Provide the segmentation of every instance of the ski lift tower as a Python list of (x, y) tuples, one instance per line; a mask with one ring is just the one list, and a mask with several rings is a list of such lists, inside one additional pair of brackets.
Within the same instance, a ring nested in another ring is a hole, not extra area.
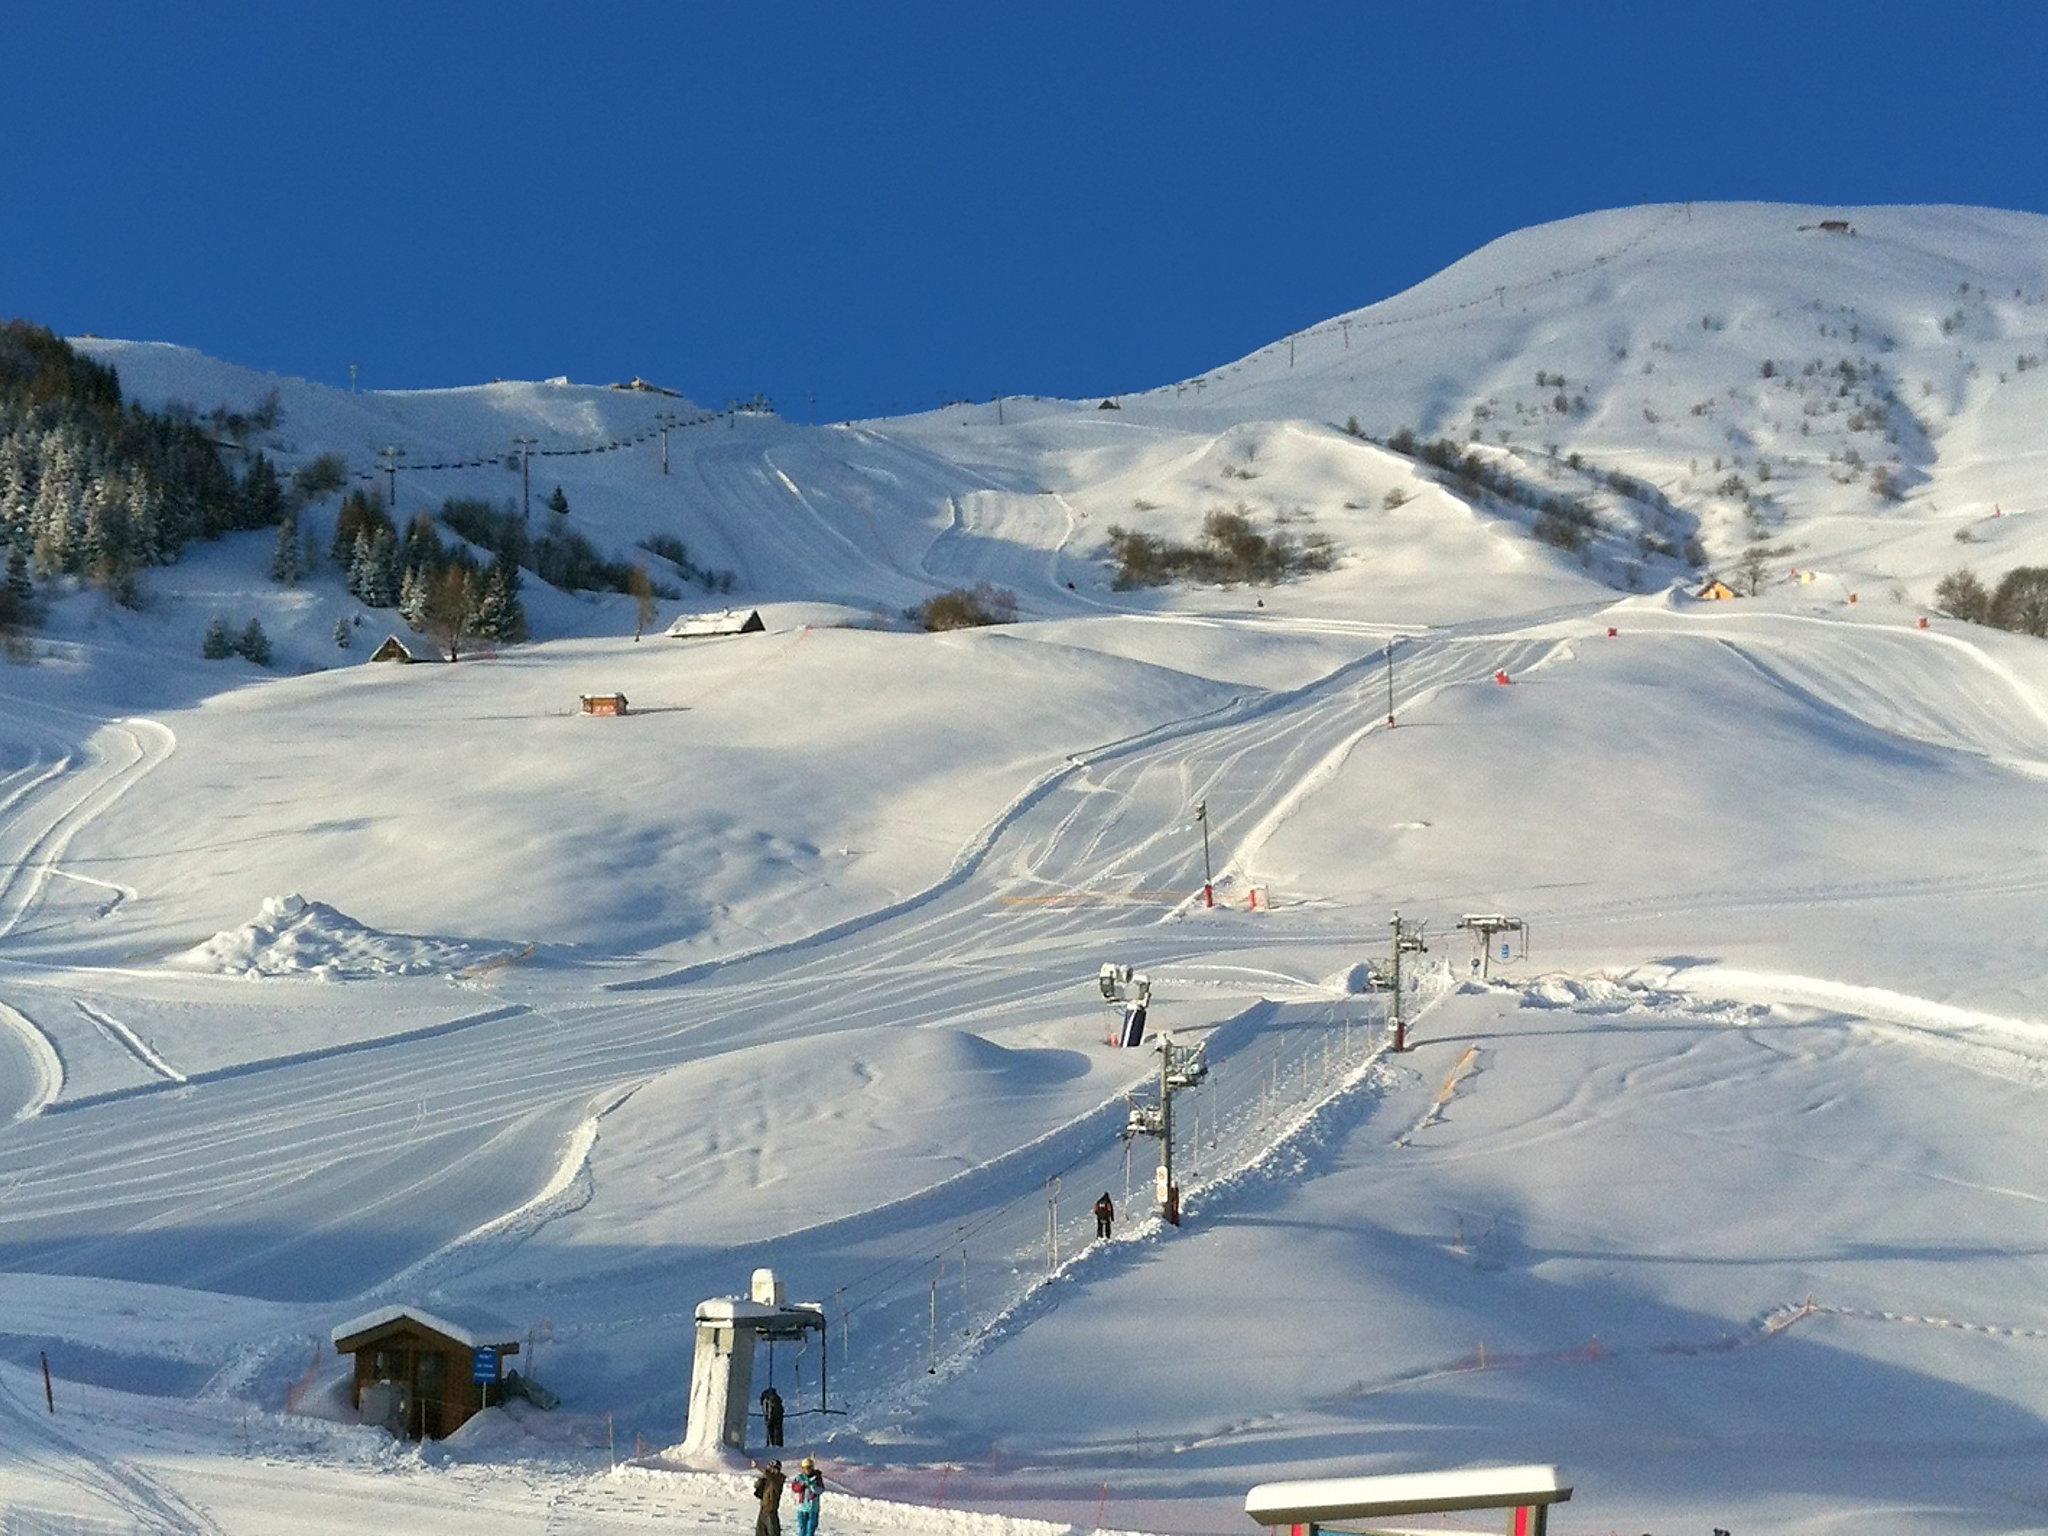
[[(1527, 959), (1529, 926), (1522, 918), (1496, 914), (1466, 914), (1457, 921), (1456, 928), (1472, 933), (1477, 949), (1474, 968), (1480, 971), (1483, 980), (1490, 977), (1493, 942), (1500, 934), (1513, 934), (1519, 938), (1519, 958)], [(1503, 944), (1500, 959), (1509, 959), (1509, 946)]]
[[(748, 1297), (716, 1297), (699, 1303), (695, 1313), (695, 1348), (683, 1450), (685, 1457), (725, 1463), (744, 1453), (756, 1348), (759, 1343), (802, 1339), (812, 1329), (825, 1336), (826, 1320), (822, 1303), (786, 1304), (782, 1285), (771, 1268), (755, 1269)], [(820, 1368), (821, 1407), (825, 1376)]]
[(1395, 910), (1390, 925), (1392, 935), (1390, 976), (1391, 1010), (1395, 1034), (1392, 1050), (1398, 1054), (1407, 1050), (1402, 956), (1426, 953), (1428, 948), (1424, 931), (1427, 924), (1406, 920)]
[(1159, 1094), (1157, 1105), (1132, 1105), (1124, 1132), (1126, 1136), (1151, 1136), (1159, 1139), (1159, 1163), (1155, 1179), (1155, 1192), (1159, 1215), (1171, 1225), (1180, 1225), (1180, 1191), (1173, 1168), (1174, 1137), (1172, 1104), (1175, 1093), (1198, 1087), (1208, 1075), (1204, 1046), (1182, 1047), (1175, 1044), (1170, 1031), (1160, 1035), (1158, 1045), (1161, 1062)]

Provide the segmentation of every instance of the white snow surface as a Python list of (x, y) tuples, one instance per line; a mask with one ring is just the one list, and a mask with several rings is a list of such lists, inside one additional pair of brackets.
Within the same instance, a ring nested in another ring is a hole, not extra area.
[[(629, 599), (527, 587), (535, 640), (453, 665), (363, 665), (394, 619), (350, 601), (331, 567), (288, 589), (267, 581), (269, 535), (232, 536), (147, 575), (141, 610), (58, 593), (32, 664), (0, 666), (0, 1528), (242, 1532), (728, 1529), (751, 1521), (746, 1481), (678, 1468), (693, 1309), (767, 1264), (832, 1321), (828, 1384), (814, 1342), (762, 1359), (792, 1407), (789, 1450), (827, 1463), (829, 1531), (1233, 1531), (1253, 1483), (1553, 1463), (1576, 1491), (1555, 1530), (2001, 1533), (2047, 1529), (2048, 1310), (2037, 1269), (2048, 1125), (2048, 645), (1949, 621), (1927, 605), (1942, 571), (2048, 562), (2041, 480), (2048, 221), (1980, 210), (1698, 205), (1618, 210), (1511, 235), (1413, 289), (1182, 383), (1082, 401), (1019, 399), (820, 429), (563, 382), (353, 396), (151, 343), (85, 341), (141, 400), (282, 407), (262, 446), (288, 470), (332, 450), (362, 474), (395, 441), (403, 519), (457, 495), (517, 499), (511, 439), (537, 437), (536, 502), (561, 483), (572, 529), (677, 587), (643, 641)], [(351, 1423), (333, 1328), (394, 1307), (502, 1316), (561, 1409), (497, 1408), (424, 1451)], [(1262, 526), (1333, 539), (1335, 569), (1275, 586), (1117, 589), (1103, 557), (1111, 524), (1180, 539), (1239, 504)], [(1152, 978), (1152, 1027), (1206, 1043), (1208, 1079), (1176, 1104), (1183, 1227), (1150, 1211), (1152, 1143), (1119, 1136), (1158, 1059), (1106, 1045), (1105, 960)], [(1405, 425), (1593, 513), (1579, 552), (1532, 538), (1534, 512), (1378, 444)], [(905, 607), (984, 579), (1016, 592), (1018, 623), (948, 636), (910, 632)], [(1424, 928), (1404, 1054), (1369, 978), (1395, 909)], [(1717, 570), (1767, 544), (1759, 595), (1707, 604), (1671, 550), (1691, 535)], [(264, 620), (279, 666), (198, 659), (214, 614)], [(762, 608), (768, 632), (679, 643), (658, 625), (722, 604)], [(1483, 978), (1459, 917), (1492, 911), (1530, 924)], [(658, 533), (733, 580), (715, 599), (636, 544)], [(581, 717), (579, 694), (627, 693), (625, 718)], [(1088, 1209), (1107, 1190), (1122, 1214), (1102, 1243)], [(666, 475), (651, 428), (680, 412)], [(334, 501), (304, 515), (324, 548)]]
[(324, 903), (293, 894), (265, 898), (255, 920), (225, 931), (171, 960), (172, 966), (249, 977), (301, 975), (327, 980), (382, 976), (427, 974), (465, 966), (483, 955), (470, 947), (436, 939), (384, 933), (371, 929)]

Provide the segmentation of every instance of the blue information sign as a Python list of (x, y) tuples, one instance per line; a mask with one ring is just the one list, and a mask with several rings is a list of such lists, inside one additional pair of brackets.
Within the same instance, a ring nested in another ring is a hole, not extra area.
[(500, 1368), (499, 1352), (495, 1346), (479, 1346), (474, 1350), (473, 1363), (473, 1381), (480, 1383), (491, 1383), (499, 1380)]

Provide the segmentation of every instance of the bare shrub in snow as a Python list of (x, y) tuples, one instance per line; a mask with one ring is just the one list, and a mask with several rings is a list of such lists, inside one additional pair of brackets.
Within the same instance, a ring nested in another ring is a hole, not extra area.
[(1012, 592), (984, 581), (971, 588), (958, 588), (939, 594), (908, 610), (906, 616), (929, 633), (1011, 623), (1017, 616), (1017, 600)]

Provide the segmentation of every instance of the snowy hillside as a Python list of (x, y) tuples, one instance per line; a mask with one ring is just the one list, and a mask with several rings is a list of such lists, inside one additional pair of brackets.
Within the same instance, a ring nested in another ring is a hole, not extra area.
[[(144, 572), (135, 608), (51, 578), (31, 658), (0, 670), (0, 1505), (120, 1531), (386, 1531), (397, 1490), (421, 1531), (727, 1529), (747, 1489), (679, 1457), (696, 1303), (741, 1291), (761, 1263), (827, 1310), (830, 1343), (776, 1346), (791, 1440), (831, 1469), (833, 1531), (1232, 1531), (1254, 1481), (1492, 1462), (1559, 1462), (1579, 1491), (1554, 1530), (2040, 1530), (2048, 1310), (2030, 1281), (2048, 1147), (2048, 948), (2031, 919), (2048, 888), (2048, 643), (1936, 613), (1937, 577), (2044, 562), (2048, 220), (1976, 210), (1691, 206), (1620, 210), (1509, 236), (1413, 289), (1192, 380), (1102, 400), (1019, 399), (819, 428), (644, 391), (554, 382), (355, 394), (149, 343), (81, 340), (144, 403), (278, 415), (248, 440), (288, 472), (338, 454), (351, 489), (395, 490), (398, 527), (464, 498), (529, 512), (667, 587), (644, 639), (630, 595), (523, 584), (532, 638), (446, 665), (368, 662), (387, 633), (431, 656), (430, 639), (350, 593), (329, 555), (339, 495), (302, 511), (312, 569), (272, 582), (270, 532), (236, 532)], [(333, 1326), (394, 1302), (504, 1316), (556, 1410), (514, 1401), (423, 1450), (356, 1423)], [(1158, 1055), (1111, 1047), (1105, 961), (1150, 977), (1149, 1027), (1207, 1052), (1175, 1109), (1180, 1228), (1154, 1212), (1155, 1138), (1123, 1135), (1157, 1090)], [(1191, 549), (1215, 512), (1328, 563), (1270, 583), (1117, 580), (1110, 532)], [(1016, 623), (923, 634), (903, 610), (983, 581), (1015, 595)], [(669, 619), (734, 605), (763, 612), (761, 632), (671, 640)], [(210, 621), (268, 630), (273, 664), (200, 655)], [(1410, 933), (1402, 1052), (1382, 968), (1396, 908)], [(1481, 956), (1461, 917), (1522, 919)], [(1755, 595), (1696, 600), (1709, 568), (1737, 581)]]

